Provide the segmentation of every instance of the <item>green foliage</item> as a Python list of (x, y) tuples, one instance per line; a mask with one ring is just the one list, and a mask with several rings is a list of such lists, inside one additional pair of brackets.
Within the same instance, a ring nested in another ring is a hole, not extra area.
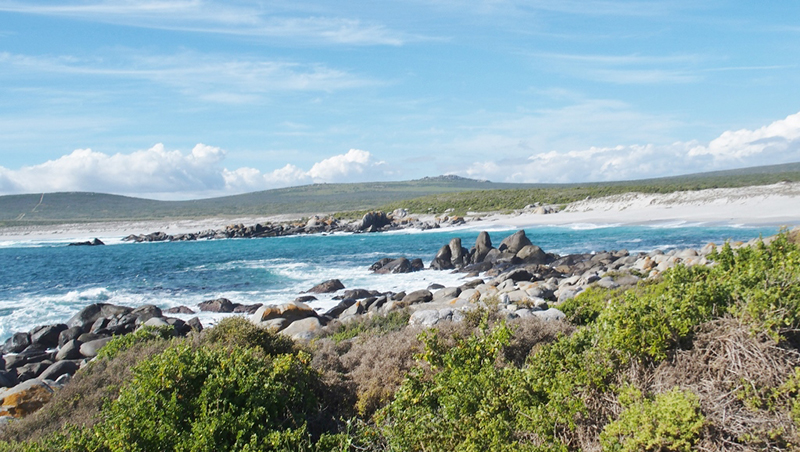
[(218, 345), (226, 347), (234, 347), (257, 348), (269, 355), (275, 355), (291, 353), (295, 350), (295, 344), (291, 339), (272, 330), (258, 326), (241, 316), (231, 316), (223, 319), (215, 326), (204, 331), (201, 337), (201, 344)]
[(452, 451), (519, 450), (514, 440), (514, 413), (512, 409), (519, 373), (515, 367), (502, 367), (497, 365), (503, 346), (507, 344), (511, 333), (507, 327), (501, 325), (490, 332), (484, 325), (483, 333), (458, 340), (454, 347), (449, 347), (435, 334), (423, 334), (421, 338), (425, 345), (425, 350), (420, 357), (427, 365), (414, 367), (395, 395), (395, 400), (377, 415), (392, 450)]
[(132, 333), (116, 337), (99, 350), (97, 357), (100, 359), (113, 359), (122, 352), (128, 350), (137, 344), (158, 340), (167, 340), (174, 337), (174, 327), (170, 326), (145, 326)]
[(635, 389), (627, 388), (620, 396), (620, 401), (625, 408), (618, 419), (608, 424), (600, 435), (603, 450), (623, 452), (652, 451), (691, 451), (704, 427), (705, 419), (701, 413), (698, 398), (693, 393), (675, 388), (669, 392), (656, 395), (654, 400), (643, 398), (641, 393)]
[(325, 336), (330, 337), (336, 344), (362, 335), (369, 334), (379, 336), (393, 331), (397, 331), (407, 326), (411, 314), (405, 309), (403, 310), (393, 311), (384, 316), (378, 315), (370, 317), (362, 316), (362, 317), (346, 323), (339, 323), (337, 327)]
[(576, 325), (587, 325), (594, 322), (611, 301), (620, 292), (598, 287), (589, 287), (575, 297), (567, 300), (559, 305), (559, 309), (566, 314), (568, 320)]

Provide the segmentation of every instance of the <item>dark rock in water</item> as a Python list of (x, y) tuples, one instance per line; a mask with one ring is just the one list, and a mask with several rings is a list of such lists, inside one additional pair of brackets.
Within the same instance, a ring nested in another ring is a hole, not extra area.
[(202, 323), (200, 321), (198, 317), (193, 317), (186, 322), (187, 325), (197, 332), (201, 332), (203, 329)]
[(476, 243), (470, 255), (471, 263), (475, 264), (483, 262), (485, 258), (489, 251), (493, 249), (492, 243), (489, 235), (486, 231), (482, 231), (476, 239)]
[(92, 239), (94, 240), (89, 241), (79, 242), (74, 242), (67, 245), (69, 246), (96, 246), (105, 245), (102, 241), (97, 238)]
[(15, 386), (19, 383), (17, 374), (15, 370), (10, 371), (0, 371), (0, 388), (10, 388)]
[(164, 310), (163, 313), (172, 314), (194, 314), (195, 312), (190, 308), (186, 306), (182, 305), (180, 306), (174, 307)]
[(402, 302), (407, 305), (410, 305), (420, 303), (425, 303), (430, 301), (434, 298), (430, 291), (424, 289), (412, 292), (403, 297)]
[(452, 256), (452, 253), (449, 245), (444, 245), (437, 253), (437, 254), (431, 263), (429, 268), (436, 270), (446, 270), (453, 269), (454, 267), (451, 260)]
[(412, 269), (413, 272), (424, 270), (425, 267), (423, 262), (421, 258), (416, 258), (410, 261)]
[(469, 251), (462, 247), (461, 240), (460, 238), (454, 238), (449, 242), (449, 246), (451, 253), (451, 262), (454, 268), (460, 268), (465, 265), (469, 264)]
[(131, 308), (102, 303), (95, 303), (85, 307), (66, 322), (66, 325), (71, 328), (76, 326), (81, 328), (84, 332), (89, 330), (92, 325), (96, 322), (98, 318), (110, 318), (118, 315), (122, 315), (132, 312)]
[(81, 359), (83, 356), (80, 352), (80, 342), (74, 339), (67, 342), (61, 347), (56, 355), (56, 361), (65, 360)]
[(373, 211), (365, 214), (357, 228), (359, 231), (374, 232), (391, 223), (391, 219), (382, 211)]
[(313, 293), (332, 293), (345, 288), (341, 281), (337, 279), (333, 279), (324, 282), (313, 287), (306, 292)]
[(301, 296), (297, 297), (294, 301), (297, 302), (306, 303), (308, 302), (317, 300), (317, 297), (316, 297), (312, 295), (304, 295), (306, 296)]
[(35, 344), (41, 344), (49, 348), (52, 348), (57, 346), (59, 342), (59, 337), (60, 333), (68, 328), (66, 324), (57, 324), (55, 325), (49, 325), (37, 327), (30, 331), (31, 342)]
[(344, 291), (342, 299), (346, 299), (351, 298), (357, 300), (367, 298), (376, 295), (375, 292), (364, 289), (351, 289)]
[(382, 259), (372, 264), (369, 268), (370, 271), (376, 271), (378, 270), (393, 260), (394, 259), (388, 258), (382, 258)]
[(393, 260), (382, 267), (375, 271), (375, 273), (380, 274), (392, 274), (409, 273), (414, 271), (413, 267), (408, 259), (403, 257)]
[(532, 245), (531, 241), (527, 237), (524, 230), (520, 230), (510, 236), (505, 238), (501, 243), (498, 249), (502, 252), (506, 252), (511, 253), (515, 255), (526, 246)]
[(30, 335), (25, 332), (17, 332), (12, 335), (5, 343), (3, 346), (3, 354), (14, 353), (18, 353), (22, 351), (30, 345), (31, 343)]
[(202, 302), (198, 305), (200, 310), (204, 312), (227, 313), (233, 312), (234, 308), (233, 303), (229, 299), (223, 298), (217, 298), (219, 299), (207, 300)]
[(435, 283), (431, 283), (427, 288), (427, 290), (432, 291), (433, 291), (445, 288), (445, 286), (441, 284)]
[(67, 360), (62, 360), (51, 365), (39, 375), (39, 378), (43, 380), (47, 379), (55, 381), (58, 378), (63, 375), (74, 375), (79, 368), (78, 364), (76, 362)]
[(241, 304), (235, 304), (234, 307), (233, 312), (236, 313), (254, 314), (263, 304), (261, 303), (254, 304), (247, 305)]

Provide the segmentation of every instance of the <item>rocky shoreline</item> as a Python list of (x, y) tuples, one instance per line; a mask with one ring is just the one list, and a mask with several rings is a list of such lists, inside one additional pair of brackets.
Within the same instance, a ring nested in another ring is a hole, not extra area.
[[(325, 281), (289, 302), (279, 305), (241, 305), (226, 299), (207, 300), (197, 306), (201, 311), (249, 315), (252, 322), (275, 330), (298, 341), (309, 341), (322, 334), (326, 327), (337, 322), (346, 323), (365, 316), (377, 316), (404, 309), (410, 312), (409, 325), (432, 326), (444, 321), (460, 321), (467, 311), (478, 308), (495, 310), (508, 319), (534, 316), (546, 321), (561, 320), (565, 316), (557, 307), (593, 285), (609, 289), (633, 286), (676, 265), (713, 265), (707, 256), (716, 248), (712, 243), (700, 249), (680, 249), (633, 254), (625, 250), (561, 256), (546, 252), (529, 240), (521, 230), (503, 239), (495, 248), (488, 233), (482, 231), (473, 246), (467, 250), (457, 237), (441, 247), (426, 271), (450, 271), (464, 273), (464, 283), (454, 288), (433, 284), (426, 289), (405, 293), (382, 292), (357, 288), (347, 288), (338, 280)], [(68, 383), (72, 375), (96, 356), (99, 350), (114, 337), (131, 333), (143, 327), (172, 327), (174, 336), (182, 336), (204, 329), (197, 317), (184, 321), (167, 314), (194, 314), (194, 309), (184, 306), (163, 311), (152, 304), (134, 308), (98, 303), (87, 306), (63, 324), (39, 326), (27, 332), (17, 332), (0, 347), (0, 419), (25, 416), (41, 407), (57, 389)], [(369, 267), (375, 273), (403, 273), (421, 271), (426, 267), (420, 259), (384, 258)], [(339, 304), (324, 312), (315, 311), (308, 303), (315, 300), (315, 293), (335, 293)], [(361, 230), (380, 230), (388, 225), (389, 216), (368, 214), (360, 223)], [(321, 229), (334, 227), (326, 223)]]
[(170, 234), (158, 231), (146, 234), (130, 234), (121, 240), (128, 242), (144, 242), (187, 241), (235, 238), (251, 238), (276, 237), (311, 234), (382, 232), (408, 229), (417, 229), (422, 230), (437, 229), (444, 226), (452, 226), (465, 224), (466, 220), (462, 217), (455, 216), (451, 217), (446, 216), (428, 221), (424, 221), (410, 216), (406, 209), (398, 209), (388, 214), (381, 211), (372, 211), (365, 214), (360, 220), (352, 221), (338, 219), (332, 216), (316, 215), (303, 222), (269, 223), (263, 223), (247, 226), (243, 224), (233, 224), (220, 229), (209, 229), (190, 233)]

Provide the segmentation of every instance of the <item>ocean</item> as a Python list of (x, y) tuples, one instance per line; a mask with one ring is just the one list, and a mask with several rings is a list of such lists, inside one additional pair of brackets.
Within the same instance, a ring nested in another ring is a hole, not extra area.
[[(402, 275), (374, 275), (367, 268), (382, 257), (422, 258), (427, 266), (441, 246), (458, 236), (466, 248), (472, 247), (480, 230), (480, 223), (471, 223), (467, 228), (363, 234), (310, 235), (272, 238), (150, 243), (125, 243), (116, 238), (101, 237), (108, 246), (86, 247), (68, 247), (64, 241), (0, 242), (0, 341), (17, 331), (27, 331), (38, 325), (64, 322), (86, 305), (101, 302), (135, 307), (147, 303), (163, 308), (185, 305), (197, 311), (197, 304), (205, 300), (224, 297), (241, 304), (277, 304), (292, 300), (316, 284), (332, 278), (340, 279), (346, 287), (398, 292), (422, 289), (433, 283), (449, 286), (461, 284), (462, 274), (429, 270)], [(687, 247), (699, 248), (710, 242), (744, 241), (777, 233), (778, 227), (743, 227), (677, 223), (654, 226), (593, 225), (546, 226), (526, 228), (528, 237), (545, 251), (563, 254), (625, 249), (634, 252)], [(335, 304), (331, 294), (311, 303), (315, 309), (323, 310)], [(493, 230), (489, 233), (495, 246), (515, 230)], [(205, 326), (220, 319), (220, 314), (198, 313)], [(187, 320), (192, 315), (177, 315)]]

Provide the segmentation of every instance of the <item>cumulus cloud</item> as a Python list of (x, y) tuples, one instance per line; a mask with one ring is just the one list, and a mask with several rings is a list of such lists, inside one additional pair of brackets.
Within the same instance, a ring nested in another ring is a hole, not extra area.
[(468, 176), (506, 182), (544, 182), (549, 183), (638, 179), (744, 167), (785, 163), (800, 161), (800, 112), (755, 130), (727, 131), (705, 145), (696, 141), (678, 142), (667, 145), (639, 144), (610, 147), (590, 147), (586, 149), (566, 151), (550, 151), (532, 155), (524, 162), (506, 162), (484, 161), (474, 163), (460, 173)]
[(308, 172), (290, 163), (269, 173), (253, 168), (243, 167), (231, 170), (222, 166), (227, 152), (217, 147), (198, 143), (187, 155), (178, 150), (167, 151), (162, 143), (148, 149), (126, 154), (110, 155), (88, 149), (79, 149), (57, 159), (15, 170), (0, 167), (0, 194), (76, 191), (86, 191), (174, 198), (230, 194), (315, 182), (347, 182), (358, 180), (360, 176), (379, 180), (384, 162), (376, 161), (369, 152), (356, 149), (316, 162)]

